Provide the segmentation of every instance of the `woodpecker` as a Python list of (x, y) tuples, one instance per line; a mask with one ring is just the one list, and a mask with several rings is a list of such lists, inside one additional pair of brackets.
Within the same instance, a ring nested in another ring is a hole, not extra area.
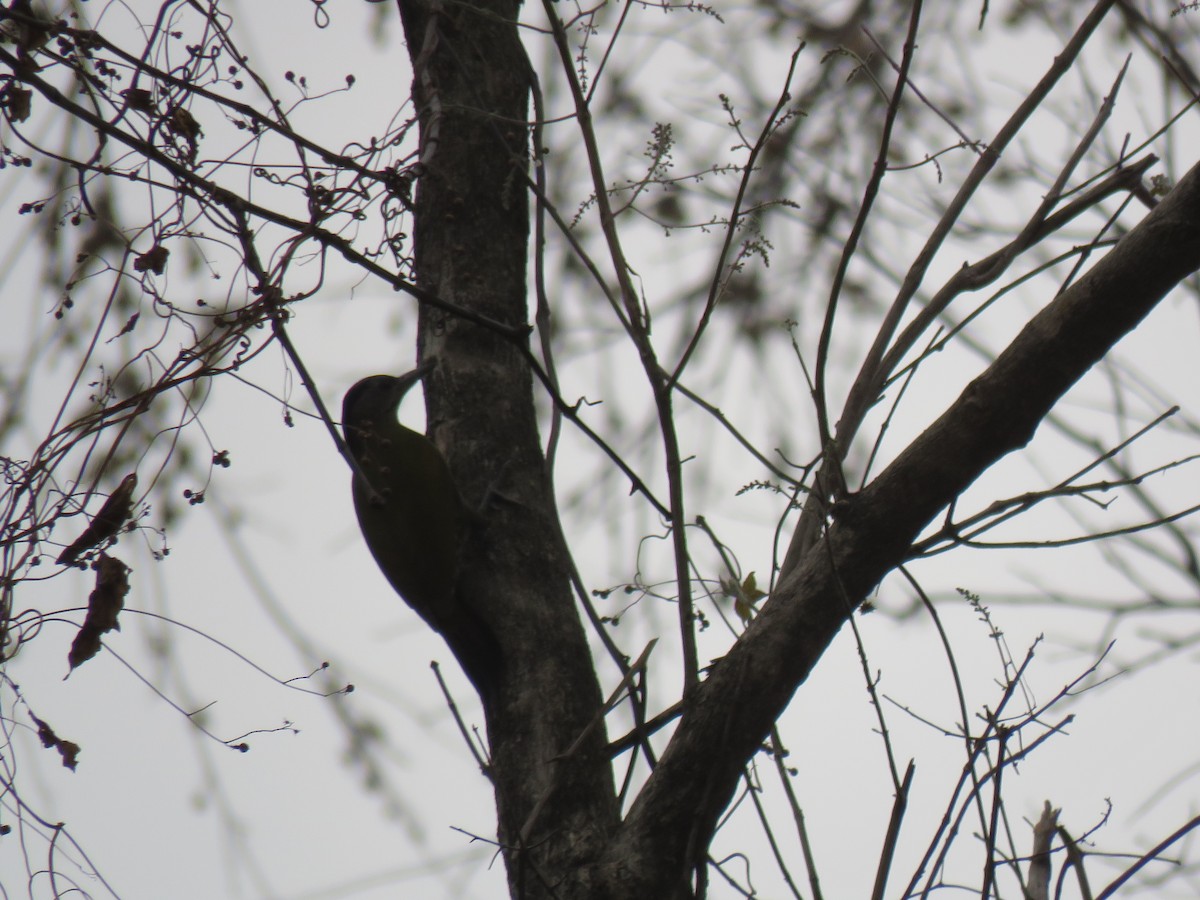
[(470, 530), (471, 516), (457, 489), (444, 457), (428, 438), (398, 423), (398, 408), (408, 390), (429, 372), (429, 362), (403, 376), (375, 375), (360, 380), (344, 395), (342, 425), (348, 448), (359, 468), (352, 478), (352, 494), (359, 525), (369, 550), (394, 590), (431, 627), (444, 637), (478, 690), (486, 691), (499, 657), (496, 642), (477, 615), (458, 596), (461, 553)]

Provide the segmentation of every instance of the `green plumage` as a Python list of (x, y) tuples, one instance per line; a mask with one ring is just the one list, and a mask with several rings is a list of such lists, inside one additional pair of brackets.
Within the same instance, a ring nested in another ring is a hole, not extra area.
[(494, 640), (457, 596), (460, 557), (467, 532), (467, 514), (444, 457), (428, 438), (401, 425), (397, 419), (398, 406), (409, 388), (425, 374), (421, 368), (404, 376), (375, 375), (359, 381), (347, 393), (343, 402), (343, 428), (348, 446), (362, 473), (353, 475), (352, 494), (360, 528), (374, 559), (394, 589), (430, 626), (443, 635), (477, 686), (496, 657)]

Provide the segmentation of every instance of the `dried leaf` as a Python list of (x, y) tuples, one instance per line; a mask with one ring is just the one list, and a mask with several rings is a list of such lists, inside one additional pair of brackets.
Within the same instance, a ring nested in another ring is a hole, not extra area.
[(734, 597), (734, 610), (744, 623), (749, 621), (755, 613), (756, 603), (768, 595), (757, 587), (755, 572), (750, 572), (740, 585), (732, 581), (725, 584), (726, 593)]
[(154, 97), (151, 91), (143, 88), (128, 88), (120, 92), (121, 96), (125, 98), (130, 108), (148, 114), (153, 114), (155, 111)]
[(203, 136), (203, 132), (194, 116), (185, 108), (176, 106), (171, 111), (168, 122), (171, 130), (182, 137), (193, 145), (198, 137)]
[(203, 136), (203, 132), (198, 122), (187, 109), (177, 106), (172, 108), (167, 117), (168, 128), (174, 134), (182, 138), (188, 144), (188, 155), (189, 161), (194, 162), (198, 151), (198, 139)]
[(31, 114), (32, 104), (32, 91), (14, 86), (10, 86), (9, 90), (4, 93), (9, 116), (13, 121), (18, 123), (26, 121)]
[(126, 334), (131, 333), (136, 326), (140, 313), (134, 313), (126, 322), (122, 328), (115, 337), (119, 337)]
[(54, 748), (59, 752), (63, 766), (75, 772), (79, 754), (81, 749), (78, 744), (58, 737), (50, 726), (30, 711), (29, 715), (37, 726), (38, 736), (45, 748)]
[(106, 632), (120, 629), (118, 617), (130, 588), (128, 575), (131, 570), (120, 560), (102, 553), (96, 565), (96, 586), (89, 597), (88, 610), (84, 622), (72, 643), (68, 657), (69, 666), (72, 671), (84, 662), (94, 657), (101, 649), (101, 636)]
[(164, 245), (156, 244), (149, 251), (136, 257), (133, 264), (135, 271), (151, 271), (161, 276), (164, 272), (169, 255), (169, 251)]
[(82, 554), (116, 536), (132, 514), (133, 494), (137, 486), (137, 473), (131, 473), (125, 477), (103, 505), (81, 536), (64, 550), (57, 559), (58, 564), (73, 565)]

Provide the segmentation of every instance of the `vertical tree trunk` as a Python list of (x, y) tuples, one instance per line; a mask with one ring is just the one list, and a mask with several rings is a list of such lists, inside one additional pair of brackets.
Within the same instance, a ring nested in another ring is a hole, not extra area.
[(425, 383), (430, 434), (444, 453), (467, 503), (478, 508), (489, 497), (462, 563), (460, 595), (497, 637), (504, 661), (495, 683), (483, 692), (500, 829), (513, 897), (580, 896), (579, 889), (563, 883), (583, 874), (616, 827), (619, 815), (602, 726), (594, 728), (570, 761), (556, 762), (595, 719), (601, 706), (600, 690), (571, 590), (534, 410), (530, 372), (518, 342), (526, 342), (529, 193), (527, 185), (530, 67), (515, 24), (520, 4), (506, 0), (445, 4), (423, 0), (405, 0), (400, 5), (411, 58), (421, 131), (421, 164), (415, 200), (416, 283), (451, 305), (513, 328), (517, 338), (442, 309), (422, 305), (419, 323), (420, 355), (439, 361)]

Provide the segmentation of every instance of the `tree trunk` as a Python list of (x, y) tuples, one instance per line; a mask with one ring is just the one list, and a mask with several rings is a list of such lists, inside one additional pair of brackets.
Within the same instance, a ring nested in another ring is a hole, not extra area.
[[(460, 568), (460, 596), (498, 637), (504, 662), (494, 685), (483, 691), (501, 842), (514, 898), (581, 896), (562, 882), (584, 872), (617, 826), (619, 813), (601, 722), (568, 760), (556, 762), (600, 714), (600, 689), (572, 592), (536, 421), (529, 366), (523, 354), (528, 332), (526, 265), (528, 250), (528, 103), (531, 70), (514, 23), (520, 5), (503, 0), (451, 4), (406, 0), (400, 4), (412, 62), (421, 133), (421, 164), (415, 200), (416, 283), (471, 318), (423, 304), (419, 322), (419, 356), (438, 360), (425, 384), (429, 432), (446, 457), (465, 500), (481, 513)], [(478, 316), (510, 327), (509, 335), (480, 323)]]

